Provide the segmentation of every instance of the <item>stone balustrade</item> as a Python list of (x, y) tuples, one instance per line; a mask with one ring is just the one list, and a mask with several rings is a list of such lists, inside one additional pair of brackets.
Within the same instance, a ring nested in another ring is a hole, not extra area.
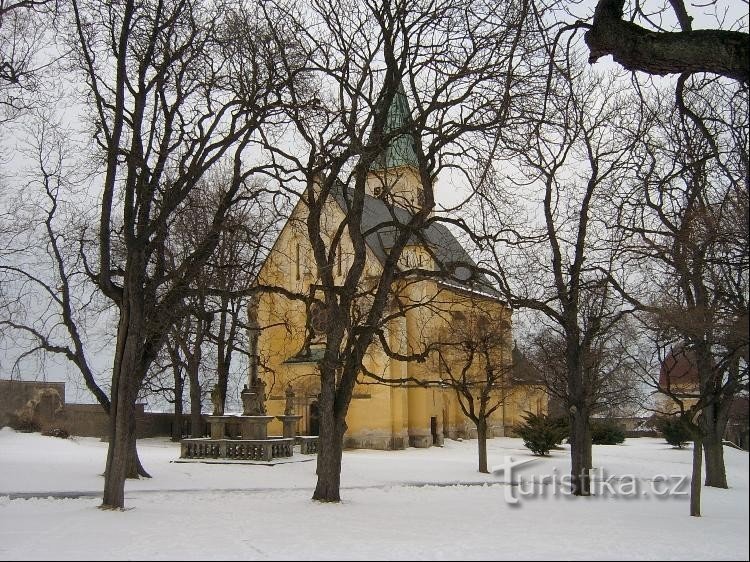
[(218, 439), (197, 438), (193, 439), (183, 439), (181, 443), (181, 458), (190, 459), (213, 458), (219, 458), (235, 460), (246, 460), (269, 461), (275, 458), (292, 457), (295, 440), (290, 438), (272, 439)]
[(300, 454), (317, 454), (318, 450), (318, 444), (319, 436), (296, 436), (296, 441), (300, 446)]

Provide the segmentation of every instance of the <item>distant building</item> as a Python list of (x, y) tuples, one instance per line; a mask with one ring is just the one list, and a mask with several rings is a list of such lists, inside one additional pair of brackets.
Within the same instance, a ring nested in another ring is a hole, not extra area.
[[(659, 377), (659, 387), (661, 392), (657, 398), (657, 410), (663, 413), (676, 413), (679, 409), (678, 405), (672, 397), (679, 399), (687, 408), (696, 403), (700, 396), (700, 380), (694, 353), (681, 345), (672, 349), (662, 362)], [(749, 439), (748, 435), (750, 425), (748, 409), (750, 405), (746, 394), (736, 395), (730, 407), (730, 411), (724, 438), (747, 450)]]
[(699, 394), (699, 376), (693, 351), (681, 346), (672, 349), (662, 361), (659, 376), (659, 389), (663, 393), (659, 398), (659, 406), (664, 412), (677, 411), (677, 405), (674, 399), (668, 395), (672, 395), (684, 402), (687, 407), (697, 402)]

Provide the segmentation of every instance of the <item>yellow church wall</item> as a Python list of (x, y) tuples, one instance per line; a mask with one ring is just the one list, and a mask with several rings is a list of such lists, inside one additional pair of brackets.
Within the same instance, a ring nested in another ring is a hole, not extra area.
[[(445, 288), (434, 281), (425, 279), (406, 284), (395, 290), (404, 307), (413, 307), (406, 311), (407, 337), (406, 353), (420, 353), (443, 330), (450, 329), (451, 313), (459, 311), (469, 314), (479, 309), (507, 323), (510, 336), (510, 311), (495, 299), (479, 297)], [(408, 390), (408, 423), (409, 441), (412, 446), (426, 446), (433, 443), (432, 418), (437, 422), (438, 443), (443, 435), (454, 437), (464, 437), (472, 435), (474, 427), (464, 414), (452, 389), (429, 389), (411, 386)], [(434, 361), (409, 362), (407, 366), (408, 377), (418, 380), (437, 382), (441, 376)], [(490, 418), (491, 434), (502, 435), (504, 414), (502, 405)], [(507, 337), (507, 343), (500, 351), (495, 361), (510, 370), (511, 338)], [(416, 249), (412, 259), (420, 260), (422, 265), (428, 263), (429, 256), (419, 256)]]
[[(471, 435), (472, 425), (464, 415), (452, 390), (436, 387), (422, 388), (412, 385), (376, 384), (362, 377), (356, 387), (347, 417), (346, 447), (401, 448), (407, 446), (428, 446), (442, 441), (443, 436), (466, 437)], [(262, 293), (258, 299), (258, 320), (262, 329), (259, 337), (260, 373), (267, 386), (267, 407), (269, 415), (282, 415), (285, 407), (285, 388), (290, 384), (295, 392), (295, 413), (303, 416), (298, 427), (301, 434), (313, 430), (310, 407), (320, 390), (316, 362), (292, 363), (287, 361), (299, 353), (305, 342), (306, 311), (303, 303), (272, 293)], [(431, 279), (400, 281), (394, 288), (395, 297), (406, 310), (405, 316), (392, 320), (387, 327), (387, 339), (392, 350), (403, 354), (418, 353), (441, 330), (450, 329), (453, 312), (469, 312), (477, 306), (510, 324), (511, 311), (495, 298), (481, 297), (447, 287)], [(259, 276), (259, 284), (281, 287), (305, 294), (317, 278), (305, 224), (306, 209), (300, 202), (293, 212), (286, 227), (282, 230)], [(396, 381), (410, 378), (439, 382), (440, 371), (432, 362), (400, 361), (389, 358), (377, 343), (373, 343), (365, 361), (366, 368), (384, 378)], [(537, 399), (537, 395), (502, 406), (490, 419), (495, 435), (502, 434), (503, 422), (507, 425)], [(427, 251), (419, 247), (407, 247), (401, 266), (432, 268), (433, 262)], [(344, 215), (334, 201), (324, 214), (323, 235), (327, 245)], [(334, 275), (342, 283), (354, 251), (350, 241), (345, 235), (341, 241), (340, 259), (334, 266)], [(368, 248), (366, 275), (379, 276), (380, 264)], [(502, 349), (498, 361), (510, 365), (511, 340), (509, 327), (507, 346)], [(399, 179), (406, 190), (415, 179), (407, 171)], [(281, 422), (275, 421), (269, 426), (269, 434), (281, 435)]]
[(421, 182), (416, 170), (408, 166), (400, 166), (372, 173), (367, 177), (366, 192), (373, 197), (380, 197), (386, 191), (394, 204), (407, 209), (417, 209), (420, 205)]
[(510, 435), (514, 435), (513, 428), (524, 421), (522, 416), (527, 412), (536, 414), (548, 412), (548, 398), (544, 388), (537, 385), (527, 384), (529, 385), (518, 385), (512, 389), (506, 402), (506, 411), (504, 420), (506, 427), (506, 434)]

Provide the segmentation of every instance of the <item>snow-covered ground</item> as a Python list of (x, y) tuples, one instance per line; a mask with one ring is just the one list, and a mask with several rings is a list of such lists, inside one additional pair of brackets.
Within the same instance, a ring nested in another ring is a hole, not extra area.
[[(570, 467), (566, 449), (513, 469), (511, 487), (507, 472), (485, 475), (476, 472), (476, 441), (447, 441), (445, 447), (388, 452), (345, 451), (342, 474), (342, 504), (319, 504), (310, 499), (315, 483), (315, 457), (296, 455), (290, 463), (273, 465), (176, 463), (180, 447), (164, 439), (139, 440), (139, 455), (154, 478), (127, 482), (125, 512), (98, 511), (107, 444), (91, 438), (58, 439), (0, 429), (0, 560), (73, 559), (192, 560), (267, 559), (748, 559), (748, 453), (725, 448), (730, 490), (703, 488), (703, 518), (690, 518), (687, 492), (691, 450), (674, 450), (659, 439), (633, 439), (620, 446), (595, 446), (595, 497), (571, 499), (562, 483)], [(489, 441), (490, 466), (532, 458), (519, 439), (499, 438)], [(81, 496), (76, 499), (42, 498), (45, 493)]]

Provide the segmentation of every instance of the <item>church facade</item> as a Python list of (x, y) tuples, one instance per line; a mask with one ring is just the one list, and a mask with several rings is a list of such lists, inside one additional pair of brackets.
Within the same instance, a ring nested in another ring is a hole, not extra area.
[[(449, 263), (456, 273), (449, 278), (418, 274), (395, 281), (385, 331), (388, 350), (380, 342), (372, 342), (347, 415), (346, 447), (384, 449), (440, 445), (445, 438), (472, 437), (473, 425), (465, 415), (455, 391), (444, 382), (458, 373), (480, 382), (489, 362), (505, 373), (491, 390), (493, 402), (502, 403), (490, 417), (489, 436), (507, 435), (525, 411), (546, 412), (546, 398), (540, 384), (512, 377), (511, 311), (483, 276), (473, 273), (474, 263), (450, 230), (436, 221), (405, 248), (398, 266), (403, 270), (439, 271)], [(317, 318), (315, 308), (272, 291), (259, 295), (249, 314), (257, 328), (257, 374), (266, 382), (268, 415), (282, 415), (288, 403), (289, 389), (294, 392), (294, 410), (301, 416), (299, 434), (317, 435), (317, 397), (320, 389), (317, 368), (324, 344), (309, 337), (323, 318)], [(397, 137), (370, 170), (361, 229), (366, 235), (366, 266), (362, 281), (363, 288), (379, 279), (394, 231), (385, 226), (411, 212), (422, 200), (422, 188), (415, 164), (416, 159), (407, 136)], [(290, 215), (259, 274), (259, 284), (281, 287), (293, 293), (314, 294), (317, 279), (316, 267), (306, 232), (307, 207), (300, 201)], [(482, 330), (498, 334), (489, 359), (469, 363), (462, 353), (431, 354), (425, 361), (407, 361), (394, 358), (412, 355), (469, 330), (480, 316), (483, 320)], [(330, 241), (347, 216), (343, 184), (339, 195), (331, 197), (320, 225)], [(335, 281), (343, 283), (354, 249), (347, 237), (342, 236), (336, 251)], [(409, 110), (404, 93), (400, 91), (389, 113), (389, 127), (399, 127)], [(280, 421), (269, 426), (269, 434), (281, 434)]]

